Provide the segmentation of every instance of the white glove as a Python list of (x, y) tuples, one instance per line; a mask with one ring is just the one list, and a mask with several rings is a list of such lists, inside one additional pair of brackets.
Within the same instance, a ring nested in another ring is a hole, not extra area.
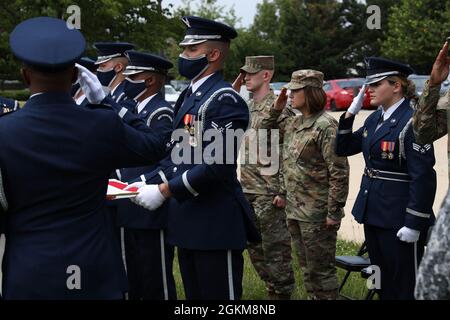
[(106, 96), (104, 91), (102, 85), (98, 79), (95, 74), (94, 74), (86, 68), (78, 64), (75, 65), (79, 70), (79, 74), (78, 79), (81, 87), (86, 97), (90, 103), (97, 104), (101, 102)]
[(146, 183), (142, 181), (138, 181), (140, 182), (135, 182), (127, 186), (124, 190), (127, 191), (127, 190), (132, 188), (134, 187), (138, 189), (139, 189), (146, 185)]
[(366, 85), (364, 84), (360, 90), (357, 96), (355, 97), (354, 98), (350, 106), (347, 111), (348, 112), (354, 115), (356, 115), (361, 109), (363, 105), (365, 94), (366, 89)]
[(138, 190), (139, 194), (131, 201), (136, 204), (143, 207), (148, 210), (153, 211), (160, 207), (164, 203), (166, 199), (161, 193), (157, 184), (152, 184), (150, 185), (146, 185), (142, 187)]
[(421, 232), (407, 227), (403, 227), (398, 231), (397, 236), (400, 240), (405, 242), (410, 243), (417, 242), (419, 238)]

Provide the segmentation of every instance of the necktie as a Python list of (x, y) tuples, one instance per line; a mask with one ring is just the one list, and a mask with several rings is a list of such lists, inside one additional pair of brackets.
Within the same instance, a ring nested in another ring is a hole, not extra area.
[(184, 101), (188, 99), (192, 94), (193, 93), (192, 90), (192, 86), (190, 86), (187, 91), (184, 98)]
[(375, 132), (381, 127), (384, 122), (384, 117), (383, 112), (380, 116), (380, 118), (379, 118)]

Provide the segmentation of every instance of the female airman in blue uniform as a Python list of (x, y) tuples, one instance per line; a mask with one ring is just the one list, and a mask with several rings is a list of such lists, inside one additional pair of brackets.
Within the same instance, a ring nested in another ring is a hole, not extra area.
[(413, 299), (416, 270), (422, 256), (428, 230), (434, 221), (432, 206), (434, 201), (436, 186), (436, 175), (433, 167), (435, 163), (433, 145), (420, 145), (416, 143), (411, 124), (411, 119), (413, 112), (408, 99), (410, 88), (407, 76), (414, 72), (411, 66), (382, 58), (372, 57), (367, 59), (367, 84), (372, 105), (382, 106), (370, 115), (359, 130), (351, 132), (355, 116), (361, 107), (365, 86), (348, 111), (340, 117), (336, 148), (337, 154), (341, 156), (351, 156), (362, 152), (366, 165), (359, 192), (352, 211), (357, 222), (364, 224), (365, 236), (372, 265), (378, 266), (381, 273), (381, 284), (375, 284), (382, 299)]

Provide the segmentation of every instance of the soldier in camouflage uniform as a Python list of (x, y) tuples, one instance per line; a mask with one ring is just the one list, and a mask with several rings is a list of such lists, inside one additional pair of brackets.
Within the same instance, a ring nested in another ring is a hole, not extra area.
[[(326, 96), (322, 88), (323, 84), (323, 73), (313, 70), (300, 70), (293, 73), (291, 81), (283, 90), (271, 110), (271, 115), (268, 122), (264, 122), (263, 126), (270, 125), (277, 119), (279, 126), (285, 130), (283, 154), (283, 171), (287, 195), (287, 204), (286, 209), (288, 220), (288, 225), (303, 273), (305, 286), (310, 299), (338, 299), (338, 285), (335, 259), (337, 232), (340, 227), (340, 222), (344, 215), (343, 209), (345, 205), (348, 193), (349, 175), (349, 165), (346, 157), (337, 157), (334, 152), (334, 146), (338, 124), (336, 120), (325, 112)], [(287, 101), (286, 89), (291, 90), (290, 96), (292, 107), (301, 111), (302, 116), (296, 116), (292, 110), (285, 108)]]
[[(254, 162), (250, 161), (250, 148), (246, 147), (244, 152), (245, 164), (241, 166), (241, 182), (245, 195), (254, 208), (258, 226), (262, 237), (262, 242), (247, 245), (250, 258), (261, 279), (265, 282), (270, 299), (284, 300), (289, 299), (295, 286), (295, 280), (292, 267), (291, 246), (291, 241), (286, 222), (284, 191), (283, 185), (280, 180), (282, 176), (278, 169), (270, 170), (270, 164), (264, 165), (257, 155)], [(246, 63), (241, 69), (241, 73), (234, 85), (238, 92), (245, 76), (247, 90), (252, 93), (252, 98), (248, 103), (251, 113), (251, 133), (246, 136), (246, 145), (258, 143), (257, 136), (261, 121), (269, 116), (269, 112), (276, 98), (269, 85), (273, 75), (274, 67), (274, 56), (254, 56), (246, 58)], [(270, 130), (268, 130), (267, 149), (258, 151), (265, 155), (267, 150), (271, 151), (271, 144)], [(277, 145), (277, 154), (269, 156), (279, 158)]]
[[(420, 265), (416, 280), (415, 297), (418, 299), (450, 299), (450, 191), (448, 191), (442, 206), (433, 231), (427, 245), (427, 249)], [(440, 98), (440, 91), (441, 83), (447, 79), (449, 72), (450, 59), (447, 55), (448, 49), (448, 41), (440, 52), (434, 64), (432, 72), (419, 101), (418, 107), (414, 115), (413, 126), (417, 141), (421, 144), (431, 143), (440, 138), (448, 133), (450, 126), (450, 117), (448, 113), (450, 109), (450, 91), (448, 91), (444, 97)], [(449, 140), (448, 150), (450, 155), (450, 138)], [(450, 156), (449, 157), (449, 170), (450, 168)]]

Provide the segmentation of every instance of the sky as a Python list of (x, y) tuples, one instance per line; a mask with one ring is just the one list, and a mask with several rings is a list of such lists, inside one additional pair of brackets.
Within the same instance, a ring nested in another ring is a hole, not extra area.
[[(235, 12), (237, 17), (241, 18), (241, 22), (235, 27), (247, 27), (252, 24), (254, 17), (256, 13), (256, 5), (262, 2), (262, 0), (218, 0), (218, 4), (227, 8), (230, 8), (234, 5)], [(163, 0), (163, 7), (171, 3), (173, 4), (175, 9), (182, 4), (182, 0)], [(197, 4), (201, 2), (198, 0), (191, 0), (191, 7), (195, 8), (196, 3)]]

